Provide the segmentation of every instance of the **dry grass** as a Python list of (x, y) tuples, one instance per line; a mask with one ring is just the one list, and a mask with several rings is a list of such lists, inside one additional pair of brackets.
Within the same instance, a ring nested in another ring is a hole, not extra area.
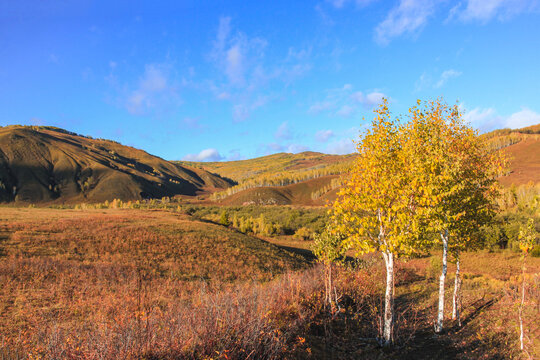
[[(0, 265), (0, 327), (5, 342), (35, 341), (32, 346), (45, 346), (38, 335), (44, 331), (49, 342), (51, 334), (81, 334), (104, 329), (140, 318), (145, 306), (151, 306), (152, 311), (171, 311), (171, 306), (190, 300), (203, 286), (211, 291), (227, 289), (239, 281), (267, 281), (289, 269), (297, 269), (304, 266), (302, 259), (262, 241), (216, 225), (195, 221), (188, 216), (158, 211), (114, 210), (91, 210), (87, 211), (65, 210), (1, 208), (0, 251), (2, 258)], [(78, 343), (76, 337), (71, 342)]]
[[(384, 269), (378, 256), (367, 256), (354, 268), (336, 267), (335, 281), (340, 298), (340, 310), (332, 314), (324, 306), (320, 267), (307, 268), (303, 260), (258, 239), (240, 234), (221, 226), (197, 221), (188, 216), (162, 211), (114, 210), (61, 210), (0, 208), (0, 358), (91, 359), (139, 358), (156, 359), (211, 358), (244, 359), (320, 358), (353, 359), (477, 359), (528, 358), (518, 350), (517, 315), (521, 265), (517, 253), (465, 253), (462, 260), (463, 284), (463, 325), (460, 329), (450, 320), (445, 321), (449, 332), (437, 337), (433, 331), (437, 294), (438, 256), (397, 262), (395, 348), (383, 349), (377, 343), (382, 305)], [(529, 258), (527, 267), (526, 348), (532, 358), (540, 356), (538, 318), (540, 314), (540, 259)], [(454, 267), (450, 266), (447, 287), (447, 317), (450, 313)]]

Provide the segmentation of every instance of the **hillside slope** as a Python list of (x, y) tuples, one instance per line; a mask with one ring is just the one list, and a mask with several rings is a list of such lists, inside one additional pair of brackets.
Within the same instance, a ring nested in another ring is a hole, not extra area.
[(352, 161), (356, 154), (342, 155), (332, 155), (315, 152), (303, 152), (298, 154), (286, 153), (279, 153), (261, 157), (245, 160), (221, 162), (197, 162), (177, 161), (178, 164), (183, 165), (199, 167), (231, 179), (240, 183), (249, 179), (264, 177), (272, 177), (277, 174), (288, 173), (298, 173), (308, 170), (321, 169), (330, 166)]
[(174, 164), (140, 150), (107, 140), (100, 140), (82, 136), (60, 129), (48, 127), (9, 126), (0, 129), (0, 202), (16, 201), (21, 202), (99, 202), (116, 198), (124, 200), (133, 200), (147, 198), (160, 198), (164, 196), (191, 195), (206, 191), (212, 191), (230, 186), (230, 182), (216, 175), (203, 170)]
[(509, 162), (509, 173), (505, 176), (499, 179), (500, 183), (505, 186), (526, 184), (531, 182), (536, 183), (540, 183), (540, 124), (514, 130), (510, 129), (506, 129), (496, 130), (486, 134), (482, 135), (492, 149), (500, 150), (505, 154)]
[[(280, 176), (284, 173), (299, 174), (306, 170), (305, 166), (312, 166), (317, 163), (320, 168), (352, 163), (355, 155), (335, 156), (307, 152), (298, 154), (278, 154), (254, 159), (235, 162), (209, 163), (209, 168), (240, 180), (240, 184), (220, 193), (230, 195), (221, 197), (219, 203), (229, 205), (245, 205), (249, 204), (268, 205), (272, 204), (287, 205), (321, 205), (336, 199), (337, 186), (330, 186), (331, 180), (339, 176), (324, 176), (284, 186), (254, 186), (250, 188), (242, 189), (243, 185), (254, 181), (246, 180), (241, 178), (260, 171), (260, 176), (269, 179)], [(520, 129), (500, 129), (481, 135), (491, 150), (504, 152), (509, 160), (509, 174), (499, 179), (500, 183), (505, 186), (540, 182), (540, 124)], [(257, 169), (256, 164), (263, 164), (262, 169)], [(322, 194), (316, 198), (312, 197), (318, 192)]]
[(317, 198), (312, 197), (314, 193), (330, 185), (332, 180), (340, 176), (325, 176), (285, 186), (279, 186), (257, 187), (244, 190), (228, 197), (219, 202), (219, 204), (236, 206), (243, 205), (289, 205), (320, 206), (324, 205), (329, 201), (335, 200), (336, 196), (336, 190), (330, 189)]

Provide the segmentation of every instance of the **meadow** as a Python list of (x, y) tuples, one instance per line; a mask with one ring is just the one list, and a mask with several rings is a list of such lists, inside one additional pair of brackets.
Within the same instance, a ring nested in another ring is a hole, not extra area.
[[(380, 333), (384, 272), (381, 259), (373, 254), (335, 266), (336, 290), (340, 297), (339, 308), (332, 311), (325, 306), (322, 268), (313, 261), (294, 252), (297, 243), (310, 244), (309, 240), (298, 241), (289, 235), (260, 236), (217, 223), (223, 209), (191, 207), (186, 211), (155, 209), (60, 209), (3, 207), (0, 212), (0, 334), (0, 358), (90, 359), (137, 358), (167, 359), (286, 358), (400, 358), (421, 359), (518, 358), (526, 356), (518, 350), (517, 309), (521, 269), (518, 253), (508, 251), (483, 251), (464, 254), (462, 259), (463, 287), (463, 327), (458, 327), (448, 319), (448, 333), (437, 335), (433, 334), (440, 256), (436, 249), (430, 257), (399, 260), (397, 266), (395, 348), (381, 348), (376, 340)], [(528, 354), (533, 358), (540, 355), (538, 318), (540, 314), (540, 258), (529, 258), (527, 268), (527, 306), (524, 314)], [(308, 222), (321, 213), (290, 208), (293, 218)], [(272, 218), (271, 213), (291, 215), (270, 207), (265, 216)], [(254, 209), (242, 209), (251, 216), (261, 216)], [(287, 251), (264, 240), (288, 246)], [(447, 286), (449, 298), (453, 289)], [(231, 214), (235, 208), (225, 208)]]

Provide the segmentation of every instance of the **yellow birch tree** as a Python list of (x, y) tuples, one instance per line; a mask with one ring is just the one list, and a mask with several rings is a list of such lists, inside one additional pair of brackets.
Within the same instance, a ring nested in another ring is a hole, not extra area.
[(398, 120), (392, 119), (385, 99), (380, 107), (374, 111), (376, 115), (370, 126), (357, 142), (358, 157), (351, 170), (347, 180), (331, 210), (332, 225), (334, 229), (346, 237), (345, 242), (359, 254), (374, 252), (380, 252), (384, 260), (386, 269), (386, 284), (382, 341), (385, 346), (393, 343), (394, 310), (394, 266), (397, 256), (409, 255), (421, 249), (423, 244), (422, 230), (416, 217), (417, 199), (408, 169), (410, 162), (408, 156), (404, 151), (404, 142), (407, 141)]
[(460, 274), (460, 252), (472, 246), (476, 238), (474, 235), (480, 226), (488, 222), (494, 214), (494, 200), (497, 193), (495, 178), (501, 170), (502, 159), (495, 153), (487, 150), (476, 132), (465, 123), (457, 105), (451, 107), (438, 99), (422, 104), (418, 100), (417, 106), (410, 109), (411, 121), (405, 126), (408, 137), (406, 144), (412, 165), (411, 174), (422, 209), (418, 211), (424, 216), (424, 223), (428, 225), (428, 230), (439, 235), (443, 250), (441, 275), (439, 281), (439, 295), (437, 319), (435, 325), (435, 330), (438, 334), (443, 331), (445, 292), (445, 285), (449, 251), (456, 264), (456, 277), (454, 293), (454, 316), (459, 318)]

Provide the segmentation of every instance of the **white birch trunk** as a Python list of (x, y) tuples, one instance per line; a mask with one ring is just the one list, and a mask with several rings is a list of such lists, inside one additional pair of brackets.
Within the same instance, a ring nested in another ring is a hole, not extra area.
[(390, 252), (383, 252), (383, 257), (385, 261), (386, 267), (386, 282), (385, 305), (384, 317), (383, 334), (384, 345), (386, 346), (391, 345), (393, 341), (392, 334), (394, 319), (394, 255)]
[(453, 308), (452, 319), (457, 320), (458, 326), (461, 326), (460, 314), (461, 308), (461, 287), (462, 281), (460, 275), (460, 260), (458, 254), (456, 265), (455, 282), (454, 286), (453, 303)]
[(435, 325), (435, 332), (440, 334), (443, 330), (444, 311), (445, 283), (447, 271), (447, 264), (448, 242), (449, 235), (447, 229), (444, 233), (445, 234), (441, 233), (441, 237), (443, 242), (442, 272), (440, 277), (439, 288), (439, 293), (438, 312), (437, 321)]

